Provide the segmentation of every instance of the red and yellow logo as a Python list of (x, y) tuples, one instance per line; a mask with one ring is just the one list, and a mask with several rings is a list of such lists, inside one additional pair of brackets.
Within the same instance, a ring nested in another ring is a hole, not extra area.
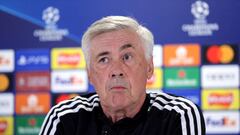
[(234, 56), (234, 51), (232, 47), (230, 45), (224, 44), (225, 45), (217, 46), (219, 45), (214, 45), (209, 47), (206, 53), (207, 60), (212, 63), (215, 64), (221, 63), (225, 64), (229, 63), (233, 60)]
[(147, 80), (147, 84), (146, 87), (148, 89), (158, 89), (162, 88), (162, 70), (160, 68), (156, 68), (155, 67), (154, 72), (151, 78)]
[(239, 109), (239, 90), (236, 89), (232, 90), (226, 89), (222, 89), (220, 90), (203, 90), (202, 97), (203, 105), (202, 103), (202, 108), (208, 110), (208, 109), (211, 110), (230, 109)]
[(85, 61), (83, 53), (81, 48), (54, 48), (52, 51), (52, 69), (72, 69), (85, 68)]
[(0, 135), (13, 135), (13, 128), (14, 130), (13, 125), (13, 118), (11, 117), (0, 117)]
[(197, 44), (168, 44), (164, 46), (163, 51), (163, 55), (164, 59), (163, 61), (165, 66), (198, 66), (200, 63), (200, 46)]

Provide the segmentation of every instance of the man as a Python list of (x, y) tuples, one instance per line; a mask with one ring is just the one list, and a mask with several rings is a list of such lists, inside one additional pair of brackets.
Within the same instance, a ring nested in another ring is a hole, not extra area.
[(89, 79), (95, 88), (97, 94), (91, 94), (84, 96), (78, 96), (70, 100), (64, 101), (52, 108), (46, 117), (41, 129), (40, 135), (205, 135), (205, 127), (202, 113), (195, 104), (188, 100), (183, 98), (163, 93), (157, 94), (146, 94), (146, 85), (147, 79), (151, 78), (153, 71), (153, 67), (152, 52), (154, 43), (152, 34), (148, 29), (142, 26), (135, 20), (129, 17), (117, 16), (110, 16), (101, 19), (92, 24), (85, 33), (82, 40), (82, 46), (86, 61)]

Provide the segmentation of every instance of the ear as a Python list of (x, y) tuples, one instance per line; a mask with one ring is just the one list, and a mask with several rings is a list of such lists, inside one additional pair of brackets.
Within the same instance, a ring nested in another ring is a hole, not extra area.
[(149, 80), (152, 76), (154, 71), (153, 58), (152, 56), (148, 62), (148, 66), (147, 69), (148, 67), (147, 72), (147, 77)]
[(88, 79), (91, 85), (92, 83), (93, 85), (92, 80), (92, 75), (88, 67), (87, 69), (86, 67), (87, 71)]

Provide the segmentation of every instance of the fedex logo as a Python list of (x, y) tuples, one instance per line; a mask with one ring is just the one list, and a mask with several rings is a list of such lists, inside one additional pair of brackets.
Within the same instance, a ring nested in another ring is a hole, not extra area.
[(49, 51), (48, 49), (32, 49), (30, 50), (20, 50), (16, 52), (16, 69), (19, 70), (45, 70), (49, 69), (50, 64), (50, 60)]
[(206, 126), (206, 130), (207, 134), (216, 134), (220, 133), (229, 134), (239, 133), (240, 129), (239, 120), (239, 116), (240, 116), (238, 111), (213, 111), (215, 112), (210, 111), (206, 111), (205, 113), (204, 111), (204, 115)]
[(14, 69), (14, 51), (9, 49), (10, 50), (0, 50), (0, 72), (12, 72)]
[(85, 92), (87, 91), (88, 83), (87, 74), (85, 70), (67, 70), (69, 71), (63, 70), (64, 71), (59, 70), (58, 71), (54, 71), (52, 72), (51, 85), (53, 92)]
[(232, 119), (228, 117), (225, 116), (219, 119), (214, 119), (210, 117), (209, 116), (206, 120), (206, 124), (208, 125), (211, 125), (220, 127), (224, 126), (229, 127), (237, 125), (236, 124), (236, 120)]

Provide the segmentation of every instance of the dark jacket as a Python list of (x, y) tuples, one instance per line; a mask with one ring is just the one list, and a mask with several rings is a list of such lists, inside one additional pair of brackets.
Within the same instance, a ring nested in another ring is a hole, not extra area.
[(55, 106), (51, 109), (45, 119), (40, 132), (39, 135), (205, 135), (205, 126), (203, 117), (202, 113), (198, 107), (190, 101), (184, 98), (171, 95), (164, 93), (156, 94), (150, 93), (152, 94), (147, 94), (145, 101), (141, 109), (134, 118), (125, 118), (113, 123), (105, 116), (100, 105), (99, 98), (97, 94), (91, 94), (84, 96), (78, 96), (70, 100), (66, 100)]

